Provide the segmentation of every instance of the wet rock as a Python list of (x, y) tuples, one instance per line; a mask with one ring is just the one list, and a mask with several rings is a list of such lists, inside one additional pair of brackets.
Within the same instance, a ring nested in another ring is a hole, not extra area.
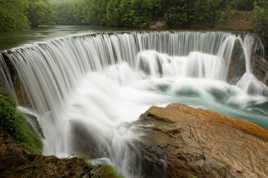
[(157, 21), (155, 22), (154, 22), (149, 25), (149, 29), (152, 30), (162, 30), (166, 28), (167, 26), (165, 21)]
[(95, 166), (88, 163), (84, 160), (79, 158), (72, 158), (60, 159), (54, 156), (45, 156), (33, 154), (26, 150), (23, 145), (19, 143), (16, 139), (0, 129), (0, 178), (47, 178), (51, 177), (56, 178), (98, 178), (123, 178), (113, 167), (106, 165), (99, 165)]
[[(161, 175), (161, 177), (178, 178), (191, 178), (195, 177), (202, 178), (242, 178), (246, 177), (255, 178), (253, 177), (263, 178), (268, 177), (268, 131), (250, 122), (225, 116), (208, 110), (196, 109), (180, 104), (172, 104), (165, 108), (157, 107), (153, 107), (140, 117), (140, 119), (136, 124), (147, 134), (143, 137), (144, 147), (144, 157), (151, 157), (147, 160), (160, 160), (159, 156), (155, 159), (153, 158), (160, 153), (161, 156), (166, 162), (167, 167), (165, 168), (164, 164), (160, 165), (158, 169), (165, 169), (167, 173), (166, 175)], [(157, 152), (151, 151), (151, 144), (159, 149)], [(148, 176), (149, 178), (154, 176)]]
[(159, 145), (153, 144), (154, 143), (149, 144), (149, 142), (143, 143), (144, 142), (137, 144), (139, 148), (141, 156), (141, 177), (148, 178), (155, 178), (155, 177), (159, 178), (163, 178), (167, 177), (167, 159), (166, 154), (163, 149), (160, 148)]
[(71, 131), (70, 138), (70, 142), (72, 143), (69, 149), (70, 150), (72, 155), (78, 155), (78, 156), (83, 154), (90, 155), (88, 156), (92, 159), (101, 157), (106, 156), (99, 150), (102, 150), (104, 152), (108, 152), (107, 150), (103, 150), (104, 146), (100, 145), (100, 144), (96, 138), (96, 131), (92, 128), (93, 129), (88, 129), (89, 126), (84, 123), (77, 121), (70, 121), (70, 127), (71, 125), (70, 133)]
[(74, 177), (79, 176), (83, 174), (88, 174), (93, 168), (90, 166), (83, 160), (77, 158), (63, 159), (59, 159), (53, 156), (46, 157), (41, 155), (37, 155), (33, 154), (26, 150), (22, 144), (21, 144), (13, 137), (1, 130), (0, 131), (0, 178), (19, 178), (17, 177), (33, 178), (31, 177), (39, 178), (56, 177), (54, 178), (67, 177)]
[(255, 62), (253, 66), (253, 72), (256, 77), (265, 84), (266, 84), (267, 87), (268, 85), (268, 61), (264, 59), (257, 59), (259, 60), (254, 60)]

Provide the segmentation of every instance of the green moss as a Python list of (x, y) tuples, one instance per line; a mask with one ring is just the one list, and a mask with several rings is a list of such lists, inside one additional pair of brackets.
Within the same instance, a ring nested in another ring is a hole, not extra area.
[(1, 89), (0, 90), (0, 128), (6, 131), (11, 135), (15, 137), (18, 141), (24, 145), (26, 149), (33, 153), (37, 154), (41, 154), (42, 150), (42, 142), (40, 138), (31, 130), (27, 122), (21, 113), (20, 113), (16, 110), (16, 106), (15, 102), (11, 96), (7, 93)]
[(117, 172), (115, 168), (109, 165), (105, 165), (103, 168), (103, 172), (102, 177), (105, 178), (124, 178), (124, 176)]

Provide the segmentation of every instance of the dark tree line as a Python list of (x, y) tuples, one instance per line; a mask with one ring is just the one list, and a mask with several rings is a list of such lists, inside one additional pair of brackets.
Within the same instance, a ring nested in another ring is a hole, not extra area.
[(61, 3), (55, 3), (54, 7), (57, 14), (57, 18), (56, 20), (58, 24), (86, 24), (99, 25), (136, 28), (145, 28), (153, 22), (158, 21), (165, 21), (168, 28), (197, 28), (201, 26), (206, 26), (209, 28), (215, 24), (221, 16), (223, 12), (233, 9), (240, 11), (253, 11), (255, 0), (68, 0)]
[(268, 18), (268, 0), (64, 0), (60, 1), (54, 0), (0, 0), (0, 31), (4, 31), (21, 30), (26, 28), (35, 27), (41, 24), (55, 24), (76, 25), (83, 24), (118, 27), (125, 27), (137, 29), (147, 29), (150, 25), (160, 21), (166, 24), (165, 28), (170, 29), (212, 29), (218, 21), (223, 18), (225, 14), (231, 11), (249, 11), (254, 17), (256, 25), (256, 30), (263, 38), (267, 38)]
[(268, 39), (268, 4), (268, 0), (65, 0), (64, 2), (58, 3), (54, 3), (54, 9), (56, 12), (56, 24), (84, 24), (119, 27), (125, 27), (137, 29), (147, 29), (152, 24), (159, 21), (165, 22), (167, 29), (213, 29), (218, 22), (233, 12), (246, 12), (252, 16), (254, 16), (256, 27), (255, 31), (264, 39)]

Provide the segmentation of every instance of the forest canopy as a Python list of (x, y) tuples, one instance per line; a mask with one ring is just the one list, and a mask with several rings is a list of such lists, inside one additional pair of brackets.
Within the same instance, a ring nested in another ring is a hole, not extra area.
[(37, 27), (38, 25), (45, 24), (54, 24), (55, 20), (55, 14), (51, 4), (46, 0), (0, 0), (0, 31), (4, 32), (9, 31), (18, 31), (30, 28), (31, 27)]
[(217, 23), (227, 17), (232, 18), (232, 14), (246, 14), (246, 16), (254, 17), (254, 22), (256, 26), (255, 32), (258, 32), (261, 36), (267, 38), (268, 20), (268, 0), (51, 0), (56, 14), (56, 24), (86, 24), (102, 26), (124, 27), (138, 29), (147, 29), (152, 24), (159, 21), (165, 23), (165, 29), (213, 29)]
[(246, 14), (255, 18), (256, 30), (262, 37), (267, 37), (268, 19), (268, 0), (0, 0), (0, 31), (12, 31), (25, 29), (38, 26), (42, 24), (82, 25), (112, 26), (115, 27), (125, 27), (135, 29), (147, 29), (153, 24), (157, 22), (162, 22), (166, 29), (213, 29), (219, 21), (238, 12), (247, 12)]
[(244, 11), (253, 11), (256, 2), (262, 1), (260, 0), (186, 0), (60, 0), (62, 1), (52, 0), (54, 9), (56, 12), (56, 22), (59, 24), (84, 24), (127, 27), (134, 28), (145, 28), (155, 21), (165, 21), (168, 28), (190, 28), (204, 26), (212, 27), (220, 19), (223, 13), (231, 10)]

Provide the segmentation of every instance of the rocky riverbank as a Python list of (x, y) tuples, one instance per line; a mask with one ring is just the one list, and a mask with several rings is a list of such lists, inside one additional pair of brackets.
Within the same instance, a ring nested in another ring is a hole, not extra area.
[(268, 177), (268, 131), (250, 122), (225, 116), (208, 110), (196, 109), (180, 104), (172, 104), (165, 108), (153, 107), (143, 114), (137, 124), (144, 130), (146, 134), (143, 138), (144, 149), (144, 153), (148, 153), (145, 159), (148, 165), (155, 165), (148, 169), (148, 175), (152, 175), (153, 170), (157, 172), (157, 170), (166, 170), (166, 174), (158, 174), (158, 177), (181, 178), (191, 178), (195, 177), (202, 178), (242, 178), (246, 177), (255, 178), (263, 178)]
[(15, 101), (7, 93), (0, 89), (0, 178), (46, 178), (51, 177), (56, 178), (60, 178), (64, 177), (69, 178), (77, 177), (78, 178), (89, 178), (91, 177), (96, 178), (100, 177), (105, 178), (123, 178), (114, 168), (108, 165), (93, 165), (88, 163), (87, 156), (82, 156), (85, 158), (78, 158), (60, 159), (54, 156), (45, 156), (41, 155), (42, 151), (42, 144), (41, 139), (38, 134), (34, 133), (34, 131), (27, 122), (24, 116), (16, 110)]
[(83, 159), (78, 158), (60, 159), (54, 156), (45, 156), (34, 154), (30, 152), (13, 137), (6, 132), (0, 131), (0, 178), (46, 178), (50, 177), (57, 178), (64, 178), (62, 177), (71, 178), (94, 178), (98, 177), (107, 178), (124, 178), (120, 175), (110, 166), (105, 165), (94, 166), (88, 163)]
[[(197, 109), (181, 104), (171, 104), (165, 108), (157, 107), (153, 107), (143, 114), (135, 124), (141, 132), (145, 133), (140, 142), (137, 142), (136, 146), (140, 151), (142, 174), (143, 178), (191, 178), (195, 177), (202, 178), (242, 178), (246, 177), (255, 178), (266, 178), (268, 175), (268, 131), (250, 122), (234, 118), (230, 118), (222, 114), (202, 109)], [(45, 178), (48, 177), (79, 177), (123, 178), (110, 166), (93, 166), (83, 159), (77, 158), (60, 159), (53, 156), (45, 156), (29, 151), (14, 134), (10, 134), (9, 130), (1, 127), (0, 132), (0, 177), (6, 178), (29, 177)], [(0, 99), (9, 100), (1, 95)], [(3, 117), (1, 117), (1, 123), (3, 123)]]

